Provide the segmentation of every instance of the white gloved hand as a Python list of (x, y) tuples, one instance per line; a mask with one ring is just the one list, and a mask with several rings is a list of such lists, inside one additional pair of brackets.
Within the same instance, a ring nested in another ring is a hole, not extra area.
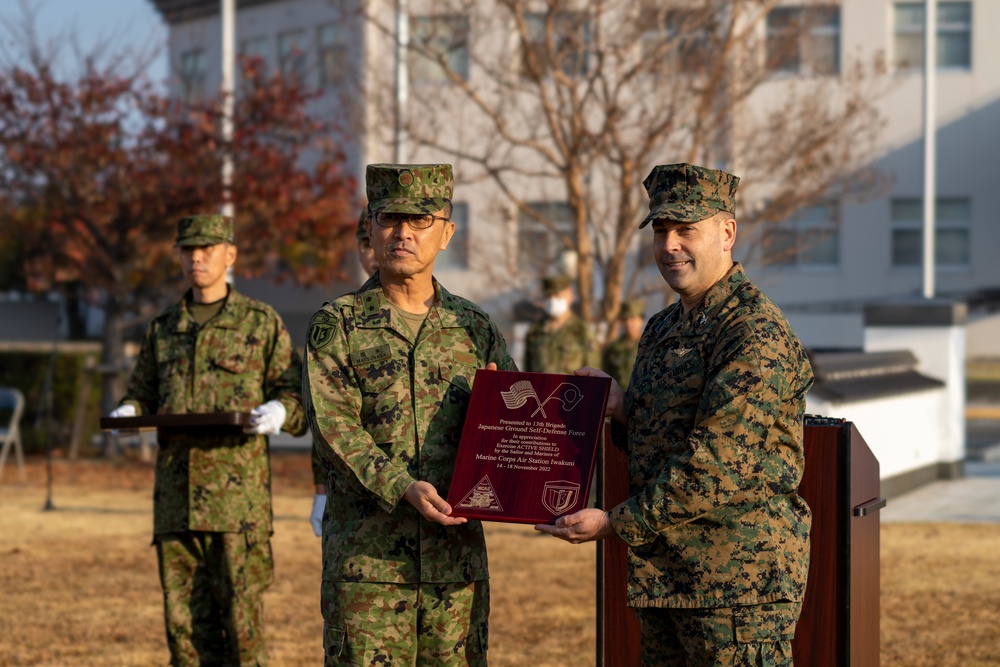
[[(129, 404), (125, 404), (119, 406), (110, 412), (108, 416), (113, 418), (136, 417), (136, 409), (134, 405)], [(121, 429), (112, 429), (110, 433), (114, 436), (118, 436), (122, 434)], [(127, 432), (135, 432), (129, 429), (126, 429)]]
[(318, 537), (322, 537), (322, 520), (325, 509), (327, 498), (326, 494), (315, 494), (314, 496), (310, 520), (314, 533)]
[(129, 404), (125, 404), (119, 406), (110, 412), (108, 416), (112, 418), (135, 417), (136, 415), (136, 409), (134, 405)]
[(250, 426), (243, 428), (244, 433), (253, 434), (275, 435), (279, 433), (287, 415), (286, 409), (280, 401), (276, 400), (271, 400), (255, 408), (251, 411)]

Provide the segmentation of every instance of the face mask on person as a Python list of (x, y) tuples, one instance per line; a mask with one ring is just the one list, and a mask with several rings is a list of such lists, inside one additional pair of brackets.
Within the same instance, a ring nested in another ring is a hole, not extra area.
[(551, 297), (545, 300), (544, 309), (547, 316), (552, 319), (558, 318), (565, 314), (569, 308), (569, 303), (567, 299), (562, 297)]

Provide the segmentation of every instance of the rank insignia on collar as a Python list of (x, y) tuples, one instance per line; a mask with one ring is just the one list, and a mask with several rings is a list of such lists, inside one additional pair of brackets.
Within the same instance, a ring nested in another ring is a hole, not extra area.
[(682, 357), (686, 355), (694, 349), (692, 348), (682, 348), (676, 350), (675, 353), (678, 357)]
[(378, 314), (381, 309), (377, 294), (370, 292), (361, 297), (365, 316), (372, 316)]

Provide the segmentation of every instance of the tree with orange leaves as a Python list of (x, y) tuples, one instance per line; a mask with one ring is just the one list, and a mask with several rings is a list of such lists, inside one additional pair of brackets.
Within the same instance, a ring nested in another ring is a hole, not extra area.
[[(314, 285), (341, 276), (342, 256), (352, 239), (356, 220), (355, 183), (342, 171), (343, 155), (331, 142), (331, 127), (308, 115), (307, 104), (317, 94), (296, 81), (268, 74), (259, 60), (243, 60), (241, 83), (236, 94), (232, 142), (224, 142), (221, 127), (222, 96), (190, 106), (158, 92), (141, 72), (123, 73), (122, 59), (102, 68), (92, 64), (79, 76), (60, 77), (51, 57), (42, 57), (40, 49), (30, 49), (25, 64), (7, 64), (0, 69), (0, 212), (5, 220), (0, 231), (0, 248), (18, 247), (23, 254), (24, 277), (29, 290), (96, 288), (103, 296), (105, 315), (102, 364), (120, 369), (124, 362), (123, 329), (153, 313), (176, 296), (181, 286), (173, 242), (175, 220), (186, 214), (217, 211), (222, 204), (230, 201), (236, 209), (241, 274)], [(121, 394), (117, 376), (108, 376), (102, 389), (105, 413)], [(223, 190), (221, 163), (231, 153), (235, 167), (231, 189)]]

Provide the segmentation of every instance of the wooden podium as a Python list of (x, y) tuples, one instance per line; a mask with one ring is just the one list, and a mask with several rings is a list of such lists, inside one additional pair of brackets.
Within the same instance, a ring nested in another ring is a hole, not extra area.
[[(805, 430), (805, 471), (799, 491), (812, 510), (811, 557), (806, 595), (793, 646), (794, 663), (802, 667), (869, 667), (879, 665), (879, 511), (886, 503), (880, 496), (879, 464), (852, 423), (838, 419), (806, 417)], [(597, 566), (597, 663), (598, 667), (638, 667), (640, 636), (638, 621), (626, 604), (627, 558), (626, 546), (618, 539), (599, 542)], [(628, 470), (626, 453), (612, 445), (607, 428), (604, 447), (600, 449), (598, 497), (599, 506), (609, 508), (628, 498)]]

